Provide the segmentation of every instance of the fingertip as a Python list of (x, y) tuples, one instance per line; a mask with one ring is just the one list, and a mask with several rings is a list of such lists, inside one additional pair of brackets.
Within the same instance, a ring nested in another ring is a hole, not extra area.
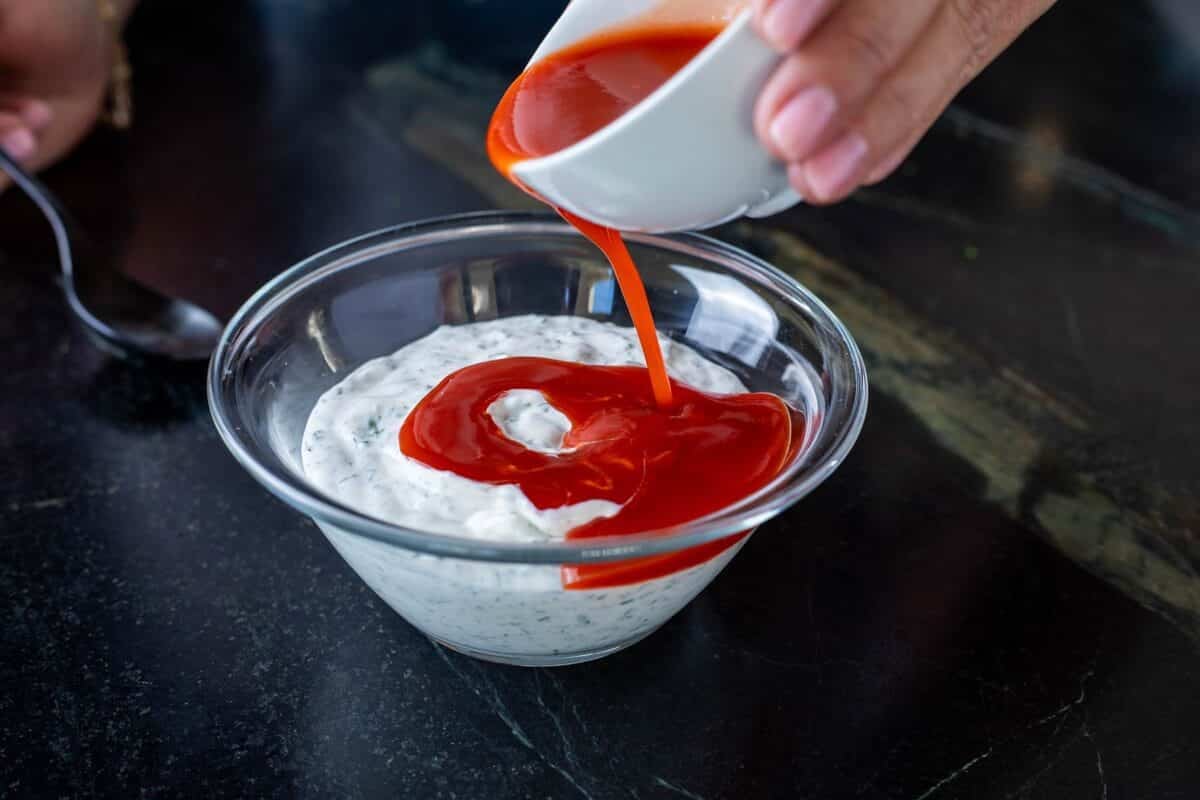
[(882, 182), (894, 174), (908, 156), (908, 150), (902, 149), (884, 159), (869, 171), (862, 185), (872, 186)]
[(804, 165), (806, 179), (813, 192), (814, 197), (825, 203), (839, 202), (850, 194), (860, 185), (870, 148), (866, 139), (856, 131), (850, 131), (806, 161)]
[(764, 84), (755, 101), (753, 112), (753, 123), (756, 134), (766, 149), (779, 160), (789, 160), (776, 146), (771, 133), (771, 126), (779, 112), (787, 102), (803, 89), (805, 77), (803, 72), (794, 56), (784, 59)]
[(776, 113), (767, 129), (775, 151), (783, 154), (785, 159), (792, 162), (802, 162), (827, 137), (838, 108), (837, 98), (829, 88), (817, 86), (803, 90), (785, 103)]
[(51, 106), (43, 100), (31, 99), (22, 103), (19, 114), (28, 126), (35, 131), (39, 131), (47, 127), (53, 119), (53, 111)]
[[(811, 187), (808, 184), (803, 164), (794, 163), (788, 165), (787, 172), (790, 185), (803, 200), (807, 203), (813, 204)], [(814, 204), (820, 204), (819, 201)]]
[(13, 120), (35, 132), (40, 131), (49, 125), (53, 117), (53, 109), (49, 103), (40, 99), (22, 96), (0, 95), (0, 128), (10, 127)]
[(753, 115), (753, 126), (757, 137), (762, 145), (771, 155), (780, 160), (786, 160), (783, 154), (776, 146), (771, 128), (780, 103), (768, 86), (756, 99)]
[(0, 135), (0, 145), (8, 154), (11, 158), (21, 161), (28, 159), (36, 149), (36, 140), (32, 132), (23, 127), (19, 127)]
[(875, 186), (884, 182), (890, 177), (893, 171), (874, 170), (862, 181), (862, 186)]

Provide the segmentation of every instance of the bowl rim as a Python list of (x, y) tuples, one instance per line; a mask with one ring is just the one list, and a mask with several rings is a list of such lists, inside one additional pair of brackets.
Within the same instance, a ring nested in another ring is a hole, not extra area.
[(429, 243), (448, 238), (514, 232), (582, 236), (557, 216), (543, 212), (482, 211), (442, 216), (386, 227), (342, 241), (294, 264), (260, 287), (231, 317), (210, 360), (206, 381), (209, 410), (219, 436), (236, 460), (273, 495), (319, 522), (378, 542), (425, 554), (479, 561), (538, 564), (593, 563), (664, 554), (750, 531), (806, 496), (838, 468), (858, 438), (867, 412), (869, 384), (862, 354), (847, 328), (820, 299), (790, 276), (752, 254), (703, 234), (624, 234), (630, 242), (698, 255), (727, 271), (732, 261), (780, 300), (789, 304), (805, 317), (827, 325), (847, 357), (851, 379), (846, 387), (850, 402), (845, 423), (836, 429), (816, 460), (811, 449), (768, 485), (733, 505), (680, 525), (625, 535), (573, 540), (505, 542), (431, 532), (390, 523), (367, 515), (320, 492), (281, 463), (278, 469), (261, 461), (254, 453), (256, 446), (242, 435), (237, 415), (223, 400), (225, 381), (232, 378), (239, 350), (253, 340), (253, 332), (287, 300), (287, 296), (327, 272), (350, 268), (404, 244)]

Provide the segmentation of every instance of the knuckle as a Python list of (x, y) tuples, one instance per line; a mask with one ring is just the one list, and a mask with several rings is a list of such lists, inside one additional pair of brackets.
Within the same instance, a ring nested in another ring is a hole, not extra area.
[(889, 81), (879, 88), (864, 112), (854, 125), (870, 144), (872, 157), (880, 160), (897, 152), (905, 152), (928, 129), (936, 115), (937, 101), (929, 93), (927, 87), (915, 82)]
[(890, 71), (897, 57), (897, 47), (891, 36), (879, 25), (868, 26), (861, 23), (853, 25), (848, 25), (842, 30), (839, 44), (845, 47), (852, 59), (865, 66), (869, 73), (877, 77), (885, 74)]
[(950, 8), (953, 19), (966, 46), (966, 60), (964, 64), (964, 71), (968, 77), (972, 77), (980, 72), (987, 62), (998, 30), (1001, 3), (994, 0), (950, 0)]
[(918, 87), (895, 82), (889, 82), (879, 89), (878, 98), (883, 115), (887, 118), (889, 129), (899, 136), (919, 123), (928, 103), (928, 98), (923, 97)]

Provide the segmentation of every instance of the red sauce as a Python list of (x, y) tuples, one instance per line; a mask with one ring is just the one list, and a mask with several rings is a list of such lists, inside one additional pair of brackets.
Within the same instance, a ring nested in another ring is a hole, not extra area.
[(656, 402), (662, 408), (670, 408), (673, 403), (672, 385), (669, 379), (645, 289), (637, 269), (620, 233), (613, 229), (590, 222), (562, 209), (558, 209), (558, 213), (598, 247), (605, 255), (613, 268), (616, 279), (629, 311), (646, 361), (650, 382)]
[[(558, 209), (563, 216), (608, 256), (641, 342), (648, 368), (588, 366), (539, 358), (509, 358), (470, 366), (447, 377), (416, 406), (400, 430), (402, 452), (428, 465), (481, 482), (518, 485), (537, 508), (548, 509), (592, 499), (610, 500), (623, 506), (616, 515), (580, 526), (569, 533), (571, 539), (618, 535), (679, 525), (736, 503), (769, 483), (790, 459), (801, 437), (792, 428), (804, 423), (781, 399), (765, 393), (718, 398), (668, 379), (644, 287), (620, 233)], [(486, 142), (494, 166), (515, 182), (511, 168), (524, 159), (548, 155), (576, 143), (624, 114), (678, 71), (720, 32), (716, 26), (624, 30), (595, 37), (539, 61), (516, 80), (494, 113)], [(553, 455), (532, 451), (506, 437), (486, 411), (493, 401), (514, 388), (539, 390), (573, 425), (563, 444), (570, 451)], [(563, 566), (563, 584), (570, 589), (612, 587), (664, 576), (709, 560), (745, 535), (740, 534), (670, 554), (603, 564)]]
[[(448, 376), (415, 407), (400, 430), (400, 447), (405, 454), (430, 466), (481, 482), (517, 485), (538, 509), (549, 509), (597, 498), (623, 505), (618, 513), (571, 530), (571, 539), (617, 535), (677, 525), (729, 506), (759, 489), (775, 477), (791, 453), (792, 417), (786, 404), (773, 394), (755, 393), (730, 396), (709, 395), (673, 382), (674, 403), (668, 410), (658, 407), (642, 368), (585, 365), (535, 357), (513, 357), (471, 365)], [(512, 389), (536, 389), (573, 424), (562, 445), (568, 451), (552, 455), (533, 451), (507, 437), (487, 412), (489, 405)], [(619, 585), (678, 571), (709, 559), (737, 539), (733, 538), (661, 556), (611, 564), (581, 565), (564, 569), (564, 584), (572, 589)]]
[[(514, 181), (511, 167), (525, 159), (549, 155), (570, 146), (611, 123), (657, 89), (705, 47), (721, 30), (713, 26), (677, 26), (662, 28), (621, 30), (592, 37), (538, 61), (517, 79), (503, 97), (492, 118), (487, 137), (488, 154), (497, 169)], [(587, 221), (558, 208), (559, 213), (602, 250), (611, 263), (644, 352), (656, 401), (665, 408), (671, 406), (672, 396), (645, 289), (619, 232)]]
[(504, 96), (493, 115), (487, 138), (488, 154), (497, 169), (509, 177), (512, 167), (521, 160), (553, 154), (591, 135), (623, 115), (674, 75), (720, 33), (721, 27), (707, 25), (624, 29), (594, 36), (538, 61), (516, 79)]

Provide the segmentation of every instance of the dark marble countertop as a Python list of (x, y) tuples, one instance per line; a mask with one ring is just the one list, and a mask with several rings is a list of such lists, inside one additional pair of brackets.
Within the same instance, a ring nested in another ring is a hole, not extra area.
[[(556, 671), (486, 665), (438, 648), (403, 622), (360, 582), (311, 524), (269, 496), (228, 457), (208, 420), (200, 370), (137, 369), (102, 356), (68, 319), (56, 282), (49, 235), (19, 196), (0, 198), (0, 797), (105, 795), (676, 798), (1191, 798), (1200, 796), (1200, 356), (1200, 19), (1191, 0), (1099, 4), (1066, 0), (963, 95), (897, 177), (832, 210), (799, 208), (767, 221), (730, 225), (716, 234), (766, 257), (819, 293), (854, 331), (873, 377), (870, 418), (851, 459), (817, 492), (762, 530), (709, 590), (653, 637), (614, 658)], [(171, 4), (146, 1), (130, 31), (137, 79), (138, 124), (126, 137), (100, 133), (46, 179), (135, 276), (226, 314), (281, 268), (328, 244), (384, 225), (453, 212), (529, 204), (489, 169), (481, 131), (498, 93), (554, 15), (554, 3), (444, 2), (226, 2)]]

